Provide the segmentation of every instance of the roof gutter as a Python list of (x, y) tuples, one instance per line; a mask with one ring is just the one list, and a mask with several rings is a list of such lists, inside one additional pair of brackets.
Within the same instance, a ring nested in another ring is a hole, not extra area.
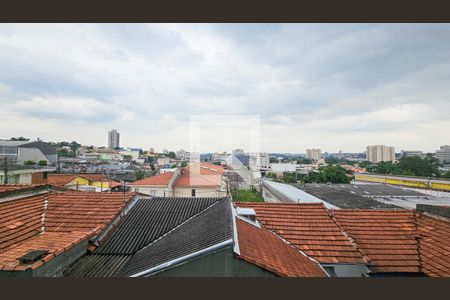
[(188, 260), (195, 258), (213, 251), (218, 250), (225, 247), (233, 244), (233, 239), (229, 239), (227, 240), (222, 242), (214, 245), (193, 253), (187, 255), (182, 257), (177, 258), (167, 262), (151, 268), (135, 274), (130, 276), (131, 277), (140, 277), (160, 271), (169, 267), (172, 266), (176, 265)]

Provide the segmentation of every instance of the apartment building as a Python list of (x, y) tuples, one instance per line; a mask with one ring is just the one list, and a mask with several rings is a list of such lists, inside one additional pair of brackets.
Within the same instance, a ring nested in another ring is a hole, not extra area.
[(321, 149), (307, 149), (306, 152), (306, 158), (316, 161), (318, 161), (321, 157)]
[(382, 145), (374, 145), (370, 146), (367, 146), (366, 151), (366, 159), (371, 162), (373, 163), (377, 163), (383, 161), (395, 161), (395, 151), (394, 147)]
[(436, 150), (436, 158), (440, 160), (440, 162), (450, 162), (450, 145), (443, 145), (445, 146), (440, 146), (440, 149), (438, 150)]
[(120, 147), (120, 135), (118, 131), (114, 129), (108, 132), (108, 148), (113, 149), (119, 147)]

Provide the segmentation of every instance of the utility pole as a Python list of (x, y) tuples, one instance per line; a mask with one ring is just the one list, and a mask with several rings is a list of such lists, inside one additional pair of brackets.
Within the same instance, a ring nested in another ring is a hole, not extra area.
[(8, 163), (6, 155), (4, 158), (4, 184), (8, 184)]

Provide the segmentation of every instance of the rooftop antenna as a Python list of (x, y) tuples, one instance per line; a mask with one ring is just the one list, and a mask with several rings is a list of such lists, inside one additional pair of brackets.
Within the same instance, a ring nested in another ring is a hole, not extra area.
[(45, 232), (45, 220), (46, 212), (48, 204), (48, 198), (46, 195), (44, 198), (44, 210), (42, 214), (41, 223), (41, 234), (44, 234)]

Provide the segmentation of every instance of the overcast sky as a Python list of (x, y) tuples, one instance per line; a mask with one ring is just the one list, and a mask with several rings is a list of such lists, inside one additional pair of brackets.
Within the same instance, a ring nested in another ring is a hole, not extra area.
[[(261, 151), (305, 153), (306, 148), (320, 148), (324, 151), (362, 152), (368, 144), (394, 145), (398, 153), (401, 149), (433, 151), (450, 142), (450, 25), (404, 24), (272, 24), (262, 25), (240, 24), (60, 24), (0, 24), (0, 139), (6, 139), (16, 135), (49, 141), (75, 140), (83, 144), (103, 146), (107, 145), (107, 131), (113, 128), (121, 132), (121, 146), (163, 149), (192, 149), (190, 126), (192, 118), (211, 115), (233, 120), (240, 119), (259, 120)], [(249, 133), (247, 124), (230, 126), (224, 121), (214, 125), (210, 117), (201, 141), (201, 152), (229, 150), (235, 147), (248, 148)]]

